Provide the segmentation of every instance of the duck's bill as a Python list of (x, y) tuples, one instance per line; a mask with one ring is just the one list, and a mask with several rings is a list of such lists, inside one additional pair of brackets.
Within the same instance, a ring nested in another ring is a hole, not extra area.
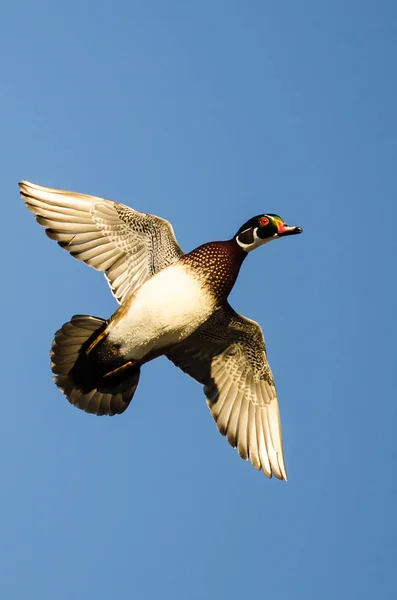
[(278, 237), (282, 237), (290, 235), (294, 235), (302, 233), (303, 229), (300, 227), (294, 226), (290, 226), (283, 223), (281, 223), (278, 227), (278, 231), (277, 233)]

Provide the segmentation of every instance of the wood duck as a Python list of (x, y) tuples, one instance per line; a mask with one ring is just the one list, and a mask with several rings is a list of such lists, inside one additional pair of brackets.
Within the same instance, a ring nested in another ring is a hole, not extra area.
[(233, 311), (227, 300), (243, 262), (249, 252), (275, 239), (301, 233), (302, 228), (289, 226), (276, 214), (261, 214), (248, 220), (230, 240), (206, 243), (186, 254), (179, 247), (170, 222), (156, 216), (140, 212), (122, 204), (98, 197), (54, 189), (23, 181), (20, 185), (20, 191), (28, 209), (34, 213), (38, 222), (46, 228), (46, 234), (76, 258), (104, 273), (120, 306), (108, 320), (86, 315), (76, 315), (56, 332), (51, 351), (51, 366), (56, 384), (74, 406), (97, 415), (113, 415), (123, 413), (129, 405), (139, 381), (141, 366), (161, 355), (165, 355), (177, 366), (203, 385), (209, 408), (219, 430), (238, 451), (239, 455), (268, 476), (286, 480), (279, 411), (274, 380), (267, 359), (263, 335), (259, 324)]

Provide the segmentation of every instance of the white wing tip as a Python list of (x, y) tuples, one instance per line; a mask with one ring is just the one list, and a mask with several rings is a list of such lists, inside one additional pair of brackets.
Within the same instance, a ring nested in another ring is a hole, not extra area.
[(29, 195), (29, 193), (40, 192), (53, 191), (49, 189), (51, 188), (47, 188), (26, 180), (21, 180), (18, 184), (20, 192), (22, 196), (27, 195)]
[(42, 187), (38, 185), (26, 180), (21, 180), (18, 184), (20, 188), (27, 187)]

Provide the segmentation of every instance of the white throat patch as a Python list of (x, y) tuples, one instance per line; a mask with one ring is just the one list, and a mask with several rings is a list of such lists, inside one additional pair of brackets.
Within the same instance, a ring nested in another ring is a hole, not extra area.
[[(240, 240), (239, 241), (239, 236), (236, 236), (236, 241), (239, 246), (244, 249), (247, 253), (277, 238), (277, 234), (269, 238), (261, 239), (257, 234), (258, 228), (253, 228), (253, 242), (248, 244), (244, 243)], [(241, 232), (241, 234), (245, 232)]]

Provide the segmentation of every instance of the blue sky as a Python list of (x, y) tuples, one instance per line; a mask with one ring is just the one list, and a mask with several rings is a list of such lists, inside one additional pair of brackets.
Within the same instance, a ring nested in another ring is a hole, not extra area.
[[(183, 600), (261, 598), (276, 600), (396, 598), (396, 353), (396, 93), (397, 9), (394, 2), (347, 1), (319, 2), (216, 1), (46, 2), (11, 2), (1, 8), (1, 158), (3, 285), (1, 362), (2, 366), (0, 591), (3, 598), (52, 600), (130, 598)], [(46, 185), (106, 196), (171, 220), (181, 246), (187, 251), (206, 241), (229, 238), (251, 215), (271, 211), (304, 228), (304, 234), (269, 245), (249, 255), (230, 299), (234, 308), (262, 324), (279, 390), (289, 483), (269, 480), (242, 461), (217, 432), (198, 385), (162, 358), (145, 367), (133, 403), (121, 418), (95, 418), (72, 408), (52, 384), (47, 356), (54, 331), (76, 312), (108, 317), (117, 307), (101, 275), (74, 260), (46, 237), (18, 196), (17, 181), (24, 178)]]

